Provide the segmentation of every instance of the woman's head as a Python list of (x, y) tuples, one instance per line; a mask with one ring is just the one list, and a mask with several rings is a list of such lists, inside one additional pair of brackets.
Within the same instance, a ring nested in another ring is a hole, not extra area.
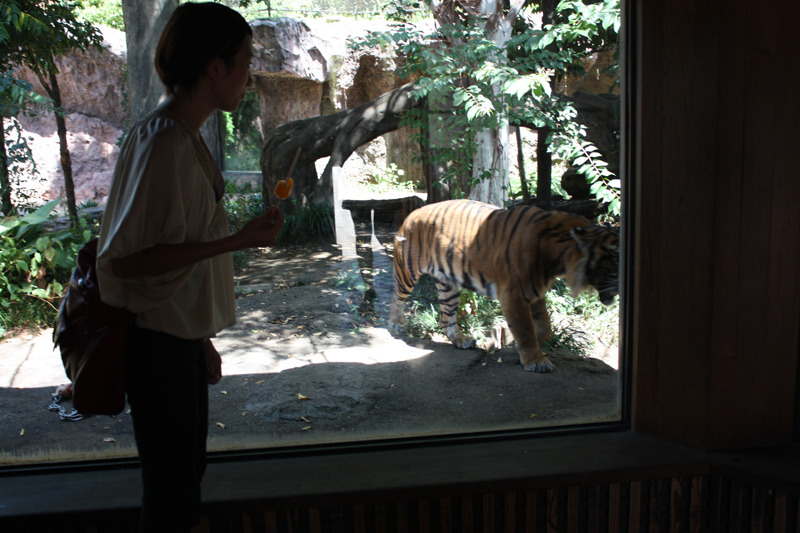
[(234, 58), (247, 37), (252, 37), (252, 30), (245, 20), (238, 12), (221, 4), (209, 3), (184, 3), (174, 11), (161, 35), (155, 55), (155, 64), (156, 70), (169, 95), (175, 95), (179, 89), (190, 91), (194, 88), (204, 71), (215, 58), (219, 58), (229, 66), (233, 63)]

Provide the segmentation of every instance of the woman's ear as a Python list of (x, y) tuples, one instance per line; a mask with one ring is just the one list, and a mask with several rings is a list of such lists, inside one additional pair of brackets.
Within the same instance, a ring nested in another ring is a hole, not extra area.
[(210, 79), (215, 81), (225, 74), (226, 68), (224, 63), (221, 58), (215, 57), (208, 65), (206, 69), (206, 73)]

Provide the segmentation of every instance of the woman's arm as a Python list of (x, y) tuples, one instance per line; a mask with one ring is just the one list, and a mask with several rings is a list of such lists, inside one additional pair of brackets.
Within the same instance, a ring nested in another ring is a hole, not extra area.
[(275, 243), (283, 223), (283, 215), (276, 206), (268, 210), (265, 215), (256, 218), (247, 223), (239, 232), (224, 238), (213, 241), (167, 245), (158, 245), (111, 261), (112, 269), (115, 276), (123, 279), (136, 277), (162, 274), (197, 263), (203, 260), (225, 253), (253, 247), (271, 246)]

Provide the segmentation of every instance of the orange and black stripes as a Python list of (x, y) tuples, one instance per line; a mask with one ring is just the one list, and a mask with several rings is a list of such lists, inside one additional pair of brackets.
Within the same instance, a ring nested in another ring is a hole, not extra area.
[(617, 292), (618, 231), (610, 227), (593, 225), (584, 218), (556, 211), (546, 211), (530, 206), (522, 206), (506, 210), (471, 200), (452, 200), (428, 205), (414, 211), (407, 217), (395, 238), (394, 263), (395, 294), (390, 322), (398, 326), (402, 319), (402, 305), (421, 275), (427, 274), (435, 278), (442, 315), (442, 325), (454, 342), (455, 315), (457, 311), (460, 289), (465, 288), (496, 299), (501, 294), (520, 294), (529, 306), (538, 303), (557, 277), (564, 277), (576, 293), (590, 284), (597, 287), (605, 304)]

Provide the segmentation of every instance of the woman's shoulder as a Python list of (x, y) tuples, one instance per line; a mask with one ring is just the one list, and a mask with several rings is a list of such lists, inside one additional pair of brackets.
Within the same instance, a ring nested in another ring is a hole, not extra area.
[(131, 135), (135, 136), (139, 141), (160, 139), (165, 140), (169, 139), (191, 141), (191, 134), (180, 122), (177, 118), (160, 112), (153, 112), (141, 119), (131, 130)]
[(158, 157), (162, 156), (176, 159), (193, 158), (196, 150), (197, 141), (193, 139), (190, 131), (179, 121), (168, 115), (157, 113), (151, 113), (137, 122), (128, 133), (122, 148), (122, 158), (126, 153), (130, 157), (140, 158), (146, 154), (150, 154), (149, 157)]

